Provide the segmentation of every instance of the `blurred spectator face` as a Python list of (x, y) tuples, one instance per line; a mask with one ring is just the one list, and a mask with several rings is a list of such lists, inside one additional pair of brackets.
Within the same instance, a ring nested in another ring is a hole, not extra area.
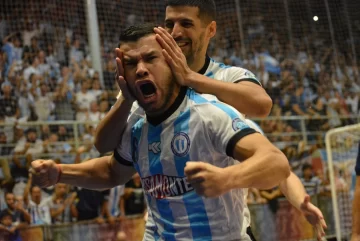
[(52, 142), (57, 142), (58, 140), (58, 135), (56, 134), (51, 134), (49, 138), (49, 141)]
[(73, 43), (73, 46), (77, 49), (81, 48), (80, 47), (80, 40), (76, 39), (75, 39)]
[(46, 95), (48, 92), (48, 86), (45, 84), (41, 84), (40, 88), (42, 95)]
[(90, 107), (90, 111), (93, 112), (97, 112), (99, 108), (97, 103), (98, 102), (94, 101), (92, 103), (91, 101)]
[(63, 126), (59, 126), (58, 134), (59, 133), (61, 135), (66, 135), (67, 133), (67, 131), (65, 127)]
[(40, 51), (38, 55), (38, 58), (40, 62), (44, 62), (46, 57), (46, 55), (44, 51)]
[(32, 186), (31, 193), (31, 197), (32, 201), (36, 203), (36, 204), (40, 204), (41, 200), (41, 189), (39, 187), (35, 186), (33, 188)]
[(56, 197), (62, 197), (67, 193), (68, 187), (66, 184), (58, 183), (57, 185), (56, 183), (55, 189), (55, 193)]
[(24, 207), (24, 201), (22, 196), (16, 196), (15, 199), (15, 203), (19, 206)]
[(27, 134), (27, 140), (30, 142), (34, 142), (32, 143), (36, 142), (37, 136), (36, 132), (32, 130), (30, 130)]
[(40, 64), (39, 58), (38, 57), (34, 57), (32, 64), (32, 65), (36, 67), (37, 66)]
[(108, 101), (101, 101), (99, 108), (100, 112), (104, 113), (108, 111), (108, 107), (109, 107)]
[[(195, 59), (201, 56), (204, 56), (210, 40), (216, 32), (216, 27), (215, 22), (208, 23), (205, 19), (200, 18), (199, 13), (199, 8), (195, 7), (181, 6), (177, 7), (167, 6), (166, 10), (165, 29), (170, 33), (180, 47), (186, 58), (189, 65), (193, 63)], [(193, 21), (191, 25), (184, 22), (184, 19), (189, 19)], [(212, 30), (210, 34), (209, 32), (210, 28)]]
[(92, 85), (92, 89), (94, 90), (98, 90), (101, 89), (100, 81), (96, 80), (94, 80)]
[(81, 85), (81, 89), (84, 93), (85, 92), (89, 89), (89, 85), (87, 81), (83, 81)]
[(19, 38), (15, 38), (13, 42), (14, 46), (18, 48), (21, 46), (21, 43)]
[(15, 197), (13, 193), (7, 193), (5, 197), (5, 201), (7, 205), (10, 210), (14, 210), (15, 208)]
[(7, 142), (7, 138), (5, 134), (6, 133), (0, 132), (0, 144), (6, 144)]
[(65, 77), (66, 76), (70, 73), (70, 71), (69, 67), (65, 66), (61, 69), (61, 76)]
[[(97, 72), (94, 72), (93, 79), (94, 79), (98, 80), (100, 77), (99, 72), (95, 71)], [(99, 84), (100, 86), (100, 81)]]
[(311, 167), (307, 167), (303, 170), (303, 174), (304, 178), (311, 178), (312, 174), (312, 168)]
[(38, 38), (35, 37), (31, 38), (31, 45), (33, 48), (37, 48), (38, 44), (37, 39)]
[(8, 84), (7, 84), (3, 86), (2, 90), (4, 94), (4, 95), (8, 96), (12, 94), (11, 93), (12, 87)]
[(9, 213), (8, 215), (3, 216), (1, 220), (1, 224), (3, 224), (3, 225), (8, 227), (12, 225), (12, 217)]

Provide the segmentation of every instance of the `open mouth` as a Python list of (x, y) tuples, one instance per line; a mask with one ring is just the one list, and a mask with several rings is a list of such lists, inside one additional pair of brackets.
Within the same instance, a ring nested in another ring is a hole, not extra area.
[(152, 97), (156, 93), (156, 89), (155, 85), (151, 82), (146, 82), (142, 84), (139, 87), (145, 99), (148, 98)]
[(180, 48), (183, 47), (187, 46), (189, 43), (187, 42), (177, 42), (177, 44)]

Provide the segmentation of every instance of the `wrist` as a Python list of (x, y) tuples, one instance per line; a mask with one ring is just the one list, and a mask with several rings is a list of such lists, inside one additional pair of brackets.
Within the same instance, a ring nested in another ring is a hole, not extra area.
[(233, 166), (229, 166), (229, 167), (224, 168), (224, 176), (223, 181), (224, 179), (224, 184), (223, 184), (226, 191), (229, 191), (238, 187), (235, 186), (237, 186), (235, 182), (236, 182), (236, 178), (233, 171)]
[(188, 73), (185, 79), (185, 81), (184, 85), (194, 89), (196, 90), (198, 88), (195, 88), (199, 85), (198, 83), (200, 78), (198, 77), (201, 75), (193, 71), (189, 72), (191, 73)]

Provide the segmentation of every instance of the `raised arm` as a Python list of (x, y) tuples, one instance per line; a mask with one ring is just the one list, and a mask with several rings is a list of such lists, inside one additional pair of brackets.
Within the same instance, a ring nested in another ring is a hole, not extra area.
[(233, 156), (235, 159), (240, 161), (240, 164), (227, 167), (226, 172), (230, 181), (228, 184), (230, 189), (239, 188), (245, 188), (252, 187), (262, 189), (270, 189), (276, 186), (290, 175), (290, 168), (287, 159), (283, 153), (269, 142), (267, 138), (258, 133), (254, 133), (241, 138), (236, 144), (233, 150)]
[(114, 156), (106, 156), (89, 160), (83, 163), (77, 164), (57, 164), (52, 160), (37, 160), (32, 163), (33, 181), (37, 184), (42, 187), (52, 186), (58, 182), (89, 189), (98, 190), (108, 189), (116, 186), (125, 184), (129, 180), (136, 171), (133, 167), (127, 164), (125, 165), (118, 162)]
[(131, 95), (127, 88), (127, 84), (123, 76), (124, 72), (122, 62), (122, 53), (118, 47), (116, 50), (116, 57), (117, 69), (115, 78), (121, 90), (121, 94), (112, 108), (100, 122), (96, 128), (95, 139), (95, 146), (100, 153), (104, 153), (108, 152), (113, 151), (119, 142), (123, 131), (126, 125), (127, 121), (134, 99)]
[(153, 30), (158, 34), (157, 39), (165, 51), (164, 55), (175, 76), (178, 83), (182, 85), (188, 86), (196, 90), (197, 92), (215, 95), (220, 100), (234, 107), (241, 113), (251, 117), (265, 117), (269, 115), (272, 107), (272, 101), (270, 97), (262, 87), (250, 71), (246, 71), (248, 78), (242, 77), (239, 79), (234, 79), (235, 76), (224, 76), (226, 82), (213, 79), (201, 74), (194, 72), (198, 70), (191, 70), (187, 63), (186, 59), (179, 46), (178, 46), (173, 38), (165, 29), (158, 27)]

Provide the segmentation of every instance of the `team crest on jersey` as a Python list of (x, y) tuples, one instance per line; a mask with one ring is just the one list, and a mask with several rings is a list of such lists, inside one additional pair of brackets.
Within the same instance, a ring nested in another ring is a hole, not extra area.
[(138, 161), (138, 142), (137, 138), (134, 137), (132, 141), (132, 158), (134, 163), (137, 163)]
[(173, 153), (177, 156), (182, 157), (188, 154), (188, 153), (190, 149), (190, 140), (189, 136), (186, 133), (182, 132), (178, 132), (173, 138), (171, 142), (171, 148)]
[(232, 127), (234, 130), (235, 131), (241, 130), (249, 127), (248, 126), (246, 123), (245, 123), (239, 118), (235, 118), (234, 120), (233, 118)]
[(163, 199), (169, 197), (173, 197), (182, 195), (195, 189), (186, 181), (186, 177), (175, 177), (158, 174), (156, 175), (147, 177), (142, 179), (143, 186), (145, 193), (149, 195), (158, 199)]

